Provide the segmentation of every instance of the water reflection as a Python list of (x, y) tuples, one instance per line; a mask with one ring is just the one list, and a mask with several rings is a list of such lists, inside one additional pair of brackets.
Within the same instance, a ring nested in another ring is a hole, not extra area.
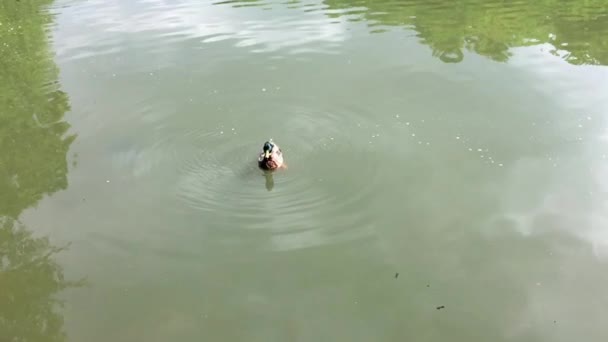
[(76, 136), (68, 134), (69, 126), (62, 118), (69, 109), (67, 94), (60, 90), (57, 83), (57, 71), (49, 52), (45, 26), (50, 22), (50, 16), (43, 8), (52, 2), (48, 0), (27, 1), (4, 1), (0, 7), (0, 78), (0, 136), (0, 341), (66, 341), (63, 325), (63, 318), (58, 308), (57, 294), (64, 289), (82, 284), (65, 280), (61, 266), (54, 259), (54, 255), (66, 248), (53, 246), (46, 237), (35, 237), (18, 219), (25, 209), (35, 206), (45, 196), (67, 188), (68, 163), (66, 155)]
[(231, 5), (236, 8), (241, 7), (251, 7), (260, 6), (265, 4), (266, 3), (260, 0), (221, 0), (223, 1), (218, 1), (213, 4), (220, 5)]
[[(579, 1), (575, 0), (562, 1), (554, 0), (539, 2), (483, 0), (459, 0), (455, 1), (443, 0), (432, 1), (412, 0), (401, 1), (381, 0), (324, 0), (321, 4), (304, 1), (289, 1), (290, 8), (304, 8), (306, 12), (316, 12), (323, 13), (332, 19), (353, 22), (366, 22), (372, 33), (381, 33), (399, 27), (415, 30), (422, 43), (431, 47), (433, 56), (447, 63), (456, 63), (463, 60), (465, 50), (502, 62), (507, 61), (511, 55), (510, 48), (548, 43), (553, 46), (550, 53), (560, 56), (572, 64), (585, 64), (604, 65), (608, 64), (608, 51), (605, 38), (608, 34), (608, 0)], [(278, 8), (269, 5), (267, 1), (249, 0), (216, 1), (215, 5), (229, 5), (236, 8), (258, 6), (266, 8)]]
[(445, 62), (460, 62), (464, 57), (463, 51), (468, 50), (501, 62), (507, 61), (511, 54), (509, 50), (514, 47), (549, 43), (555, 48), (550, 52), (561, 56), (571, 64), (608, 64), (608, 51), (605, 38), (608, 34), (608, 0), (578, 1), (574, 0), (564, 1), (553, 0), (539, 2), (519, 1), (507, 2), (492, 0), (423, 1), (355, 0), (323, 0), (329, 6), (328, 15), (338, 17), (353, 8), (362, 9), (359, 19), (367, 21), (370, 27), (386, 26), (392, 27), (401, 26), (416, 30), (423, 43), (429, 45), (433, 51), (433, 55)]
[(58, 263), (53, 260), (54, 255), (62, 251), (67, 247), (55, 247), (45, 238), (35, 238), (30, 231), (13, 219), (0, 217), (0, 341), (66, 341), (66, 335), (63, 328), (63, 317), (58, 308), (62, 303), (56, 298), (59, 292), (70, 287), (81, 286), (84, 282), (72, 282), (65, 280), (62, 268)]
[(265, 171), (264, 173), (265, 179), (265, 186), (268, 191), (272, 191), (274, 187), (274, 180), (272, 172)]
[[(150, 35), (145, 41), (163, 41), (163, 44), (153, 44), (145, 47), (151, 51), (166, 51), (175, 45), (199, 48), (200, 43), (209, 44), (228, 44), (247, 49), (252, 52), (261, 53), (285, 52), (289, 54), (313, 53), (334, 54), (341, 42), (345, 40), (346, 34), (343, 26), (333, 22), (316, 8), (303, 11), (293, 10), (293, 4), (287, 3), (264, 1), (218, 1), (216, 6), (209, 6), (209, 2), (191, 1), (182, 1), (177, 4), (167, 1), (151, 0), (140, 2), (128, 2), (117, 0), (94, 0), (61, 10), (70, 25), (87, 28), (77, 33), (71, 33), (69, 38), (58, 42), (56, 46), (59, 56), (68, 56), (72, 59), (80, 59), (105, 54), (116, 54), (127, 48), (120, 44), (121, 38), (114, 34), (119, 33)], [(282, 15), (266, 16), (267, 10), (271, 10)], [(95, 44), (91, 44), (90, 37), (95, 37)]]
[(59, 89), (57, 82), (57, 71), (47, 47), (47, 41), (44, 25), (49, 21), (49, 16), (42, 13), (38, 9), (51, 1), (37, 0), (36, 6), (24, 5), (19, 2), (5, 2), (0, 13), (0, 42), (0, 60), (2, 64), (0, 68), (0, 93), (2, 101), (0, 101), (0, 177), (0, 216), (18, 217), (23, 210), (34, 205), (45, 195), (67, 188), (67, 173), (68, 167), (66, 155), (75, 135), (67, 135), (69, 125), (62, 119), (69, 106), (67, 95)]

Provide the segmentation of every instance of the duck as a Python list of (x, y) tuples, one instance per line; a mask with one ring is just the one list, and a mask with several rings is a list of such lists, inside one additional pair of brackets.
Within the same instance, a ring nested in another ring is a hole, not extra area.
[(287, 167), (285, 165), (282, 151), (280, 147), (270, 139), (264, 143), (262, 148), (262, 152), (259, 156), (258, 161), (258, 165), (262, 170), (273, 171), (279, 169), (283, 169)]

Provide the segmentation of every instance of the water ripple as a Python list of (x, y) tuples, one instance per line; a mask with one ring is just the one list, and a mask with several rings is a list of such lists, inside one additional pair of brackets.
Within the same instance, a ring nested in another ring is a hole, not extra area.
[[(356, 209), (368, 204), (381, 181), (374, 155), (365, 155), (366, 164), (358, 162), (369, 146), (345, 133), (354, 129), (345, 121), (358, 113), (334, 109), (312, 112), (300, 107), (292, 107), (288, 109), (292, 114), (285, 121), (285, 138), (281, 142), (290, 169), (274, 173), (272, 177), (257, 168), (256, 158), (263, 141), (252, 141), (237, 139), (225, 140), (229, 132), (207, 131), (200, 129), (184, 131), (178, 136), (161, 140), (153, 147), (172, 157), (171, 162), (178, 169), (179, 177), (175, 189), (176, 199), (190, 211), (199, 212), (205, 217), (205, 225), (208, 229), (233, 231), (254, 230), (270, 234), (275, 244), (273, 248), (286, 249), (330, 243), (368, 236), (372, 233), (373, 224), (369, 212)], [(331, 160), (338, 158), (353, 165), (343, 165), (354, 172), (350, 175), (337, 170)], [(324, 169), (322, 165), (332, 165), (331, 169)], [(331, 226), (323, 225), (330, 218)], [(339, 189), (327, 188), (339, 184)], [(192, 148), (184, 148), (185, 143)], [(309, 238), (314, 240), (301, 241)]]
[[(76, 3), (56, 11), (63, 22), (69, 22), (72, 27), (83, 27), (82, 33), (78, 34), (71, 32), (69, 39), (57, 43), (58, 55), (67, 55), (74, 59), (88, 58), (102, 54), (118, 53), (125, 45), (125, 39), (129, 39), (129, 44), (143, 44), (152, 49), (166, 51), (177, 47), (170, 45), (192, 40), (196, 40), (204, 44), (216, 43), (222, 41), (234, 41), (233, 46), (241, 48), (248, 48), (252, 52), (272, 52), (284, 50), (288, 53), (322, 53), (335, 50), (336, 44), (342, 42), (346, 37), (346, 29), (322, 13), (324, 6), (289, 8), (287, 4), (272, 4), (271, 8), (278, 11), (281, 7), (286, 11), (280, 16), (268, 16), (264, 8), (259, 7), (268, 3), (260, 1), (221, 1), (213, 4), (196, 1), (167, 2), (158, 0), (127, 2), (116, 0), (100, 1), (93, 0), (82, 3)], [(139, 35), (135, 40), (126, 35)]]
[[(349, 39), (354, 23), (364, 22), (372, 34), (403, 28), (415, 31), (421, 42), (432, 48), (433, 55), (447, 63), (462, 62), (465, 49), (501, 62), (507, 61), (511, 56), (510, 48), (548, 42), (554, 46), (554, 53), (564, 50), (563, 58), (573, 64), (608, 64), (603, 41), (608, 31), (605, 23), (608, 12), (604, 1), (591, 1), (585, 4), (575, 1), (567, 1), (559, 7), (537, 2), (515, 1), (422, 1), (418, 0), (398, 1), (379, 0), (327, 1), (298, 1), (222, 0), (211, 2), (189, 0), (177, 1), (149, 0), (132, 1), (108, 0), (92, 0), (84, 2), (76, 2), (55, 11), (69, 27), (82, 27), (82, 32), (78, 34), (70, 32), (70, 39), (56, 43), (59, 54), (82, 58), (117, 52), (129, 44), (143, 44), (147, 48), (165, 52), (180, 48), (173, 45), (192, 40), (204, 44), (214, 44), (223, 41), (255, 53), (272, 53), (281, 52), (289, 54), (339, 53), (341, 43)], [(128, 37), (124, 34), (146, 36)], [(278, 15), (269, 15), (269, 9)]]

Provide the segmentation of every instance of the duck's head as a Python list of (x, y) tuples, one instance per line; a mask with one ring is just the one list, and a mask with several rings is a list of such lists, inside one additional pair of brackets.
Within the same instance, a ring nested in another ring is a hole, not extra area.
[(272, 141), (272, 140), (265, 142), (263, 146), (264, 158), (267, 159), (269, 158), (275, 145), (274, 144)]

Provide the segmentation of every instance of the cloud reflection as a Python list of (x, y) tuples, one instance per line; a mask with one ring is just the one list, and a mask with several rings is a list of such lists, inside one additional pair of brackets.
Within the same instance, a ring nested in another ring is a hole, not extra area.
[[(124, 34), (136, 34), (155, 35), (153, 41), (158, 42), (173, 43), (185, 40), (199, 39), (201, 43), (213, 43), (223, 41), (235, 41), (233, 46), (250, 48), (252, 52), (272, 52), (282, 50), (293, 54), (305, 52), (330, 53), (335, 46), (347, 38), (347, 33), (342, 20), (328, 18), (320, 11), (306, 11), (283, 4), (273, 4), (273, 13), (280, 12), (281, 15), (269, 16), (267, 11), (259, 7), (251, 7), (235, 9), (226, 5), (213, 5), (209, 2), (183, 1), (177, 3), (154, 0), (131, 2), (116, 0), (101, 1), (97, 0), (71, 6), (60, 11), (61, 21), (69, 23), (68, 27), (84, 27), (81, 34), (70, 33), (70, 40), (66, 42), (59, 42), (58, 50), (64, 54), (74, 49), (90, 47), (91, 37), (101, 45), (117, 45), (116, 40), (125, 38)], [(138, 39), (137, 43), (142, 43), (146, 39)], [(116, 33), (122, 34), (117, 38)]]

